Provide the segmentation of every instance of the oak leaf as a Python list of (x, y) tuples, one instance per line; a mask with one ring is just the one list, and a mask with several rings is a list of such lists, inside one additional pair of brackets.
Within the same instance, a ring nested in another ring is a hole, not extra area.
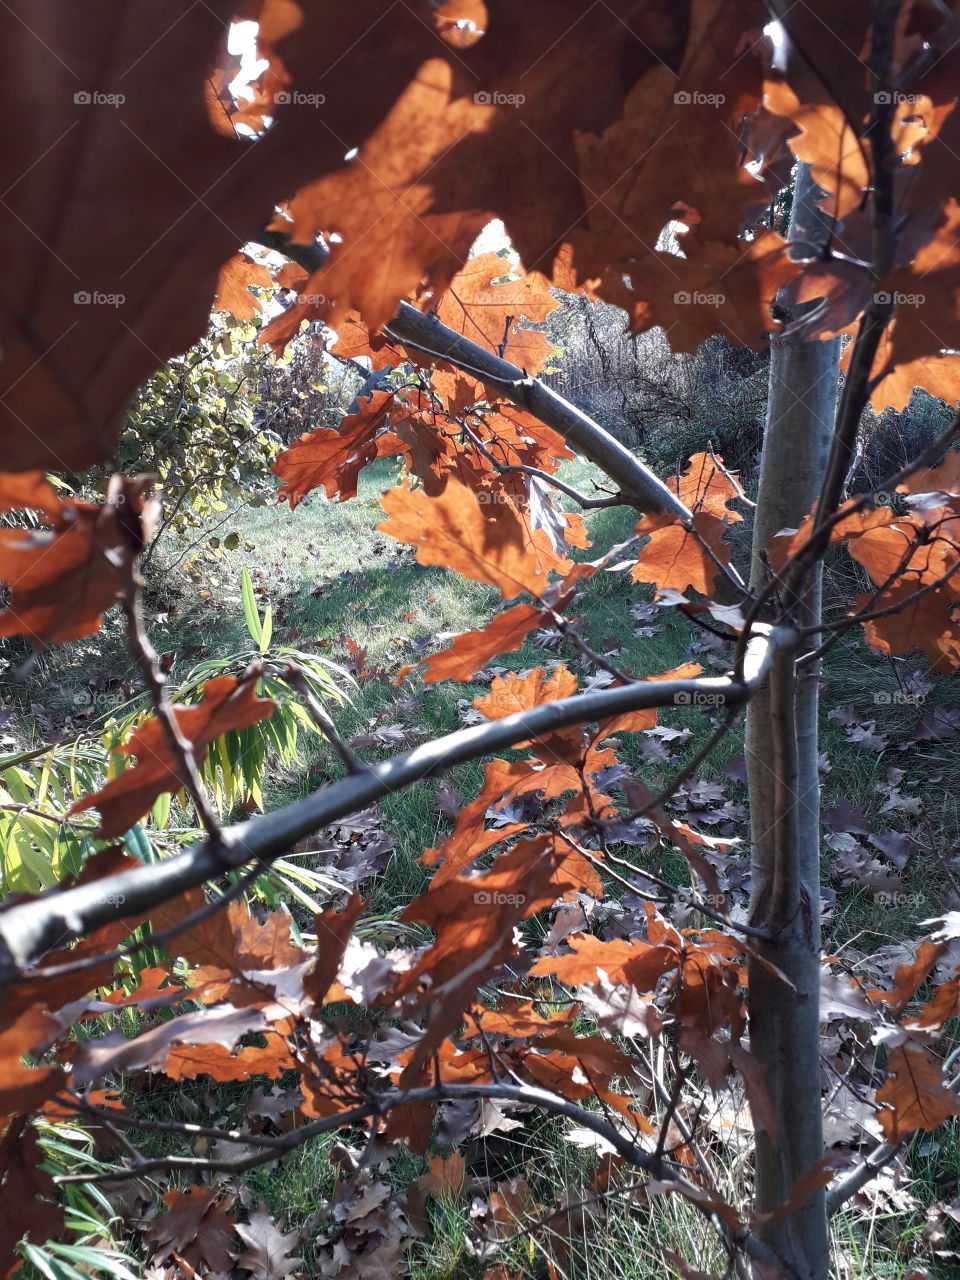
[(45, 1050), (58, 1036), (61, 1030), (60, 1023), (36, 1006), (30, 1005), (9, 1020), (0, 1033), (0, 1116), (31, 1111), (62, 1087), (65, 1072), (58, 1066), (26, 1066), (22, 1060), (26, 1055), (36, 1055)]
[[(0, 320), (0, 422), (7, 468), (79, 471), (111, 456), (131, 394), (166, 359), (189, 348), (203, 333), (221, 265), (262, 228), (265, 212), (304, 184), (343, 165), (343, 152), (366, 141), (419, 66), (442, 46), (414, 4), (384, 11), (377, 0), (339, 0), (321, 11), (286, 4), (287, 27), (273, 33), (288, 85), (297, 88), (282, 107), (271, 103), (272, 128), (260, 145), (230, 129), (218, 93), (209, 94), (211, 72), (223, 90), (226, 32), (238, 6), (221, 0), (196, 6), (171, 23), (169, 12), (148, 0), (112, 1), (95, 13), (67, 7), (39, 20), (33, 7), (21, 2), (0, 11), (0, 39), (19, 75), (7, 86), (11, 104), (32, 126), (11, 142), (6, 163), (13, 182), (0, 213), (0, 232), (8, 252), (4, 310)], [(318, 130), (316, 95), (324, 96), (323, 127)], [(61, 192), (53, 215), (50, 192)]]
[(260, 302), (250, 291), (251, 287), (268, 288), (273, 285), (273, 278), (268, 268), (256, 262), (246, 253), (238, 253), (231, 258), (221, 267), (213, 308), (217, 312), (229, 311), (237, 320), (248, 322), (263, 310)]
[[(577, 677), (561, 664), (550, 673), (541, 668), (536, 668), (524, 675), (511, 673), (503, 677), (494, 677), (489, 693), (473, 701), (473, 705), (487, 719), (493, 721), (530, 710), (546, 702), (569, 697), (576, 693), (578, 685)], [(539, 736), (535, 740), (515, 743), (517, 749), (530, 748), (544, 761), (569, 760), (578, 757), (583, 735), (578, 725)]]
[(540, 596), (546, 588), (550, 571), (567, 573), (573, 562), (554, 553), (543, 530), (532, 531), (521, 513), (503, 505), (492, 511), (479, 501), (475, 493), (451, 477), (441, 496), (430, 498), (405, 486), (386, 492), (380, 501), (389, 518), (376, 527), (382, 532), (417, 547), (417, 559), (421, 564), (448, 567), (471, 579), (494, 586), (509, 600), (524, 591)]
[(630, 986), (641, 992), (652, 991), (661, 977), (677, 968), (680, 956), (673, 945), (620, 940), (603, 942), (589, 934), (576, 934), (567, 940), (572, 950), (570, 955), (542, 957), (530, 970), (532, 976), (552, 975), (568, 985), (596, 985), (602, 972), (612, 982)]
[(515, 950), (514, 927), (522, 919), (552, 905), (558, 896), (572, 886), (556, 882), (556, 861), (549, 849), (533, 860), (522, 849), (500, 856), (493, 871), (479, 876), (458, 876), (436, 883), (406, 907), (400, 919), (428, 925), (435, 932), (435, 941), (408, 971), (401, 974), (393, 996), (406, 996), (407, 1007), (418, 1004), (431, 1010), (430, 1021), (400, 1079), (401, 1088), (419, 1078), (420, 1070), (447, 1035), (457, 1027), (482, 978), (496, 971)]
[(525, 370), (530, 376), (539, 373), (550, 351), (550, 345), (543, 333), (519, 327), (521, 318), (540, 323), (560, 305), (539, 273), (530, 273), (517, 277), (513, 275), (509, 264), (496, 253), (487, 253), (470, 259), (453, 279), (440, 301), (436, 314), (441, 322), (466, 338)]
[(159, 508), (153, 500), (144, 501), (147, 480), (113, 477), (105, 504), (55, 497), (52, 488), (37, 472), (21, 477), (7, 477), (0, 484), (0, 505), (7, 510), (24, 504), (39, 507), (51, 529), (0, 529), (0, 578), (12, 588), (7, 610), (0, 614), (0, 636), (28, 635), (35, 646), (81, 638), (99, 630), (102, 614), (123, 595), (129, 566), (149, 538)]
[(945, 949), (944, 944), (927, 940), (920, 944), (913, 960), (909, 963), (898, 966), (895, 975), (895, 984), (892, 991), (885, 991), (881, 989), (870, 989), (865, 993), (871, 1000), (889, 1005), (894, 1016), (900, 1014), (933, 970)]
[(262, 1074), (277, 1080), (283, 1072), (297, 1068), (297, 1061), (279, 1035), (269, 1035), (266, 1047), (246, 1046), (234, 1052), (223, 1044), (207, 1043), (196, 1045), (176, 1044), (167, 1052), (162, 1064), (162, 1071), (170, 1080), (191, 1079), (206, 1076), (218, 1082), (246, 1081)]
[(876, 1094), (876, 1102), (887, 1104), (878, 1116), (888, 1142), (897, 1142), (915, 1130), (931, 1131), (953, 1116), (960, 1115), (960, 1100), (955, 1092), (947, 1087), (939, 1061), (923, 1045), (908, 1041), (889, 1050), (886, 1064), (887, 1078)]
[(741, 521), (743, 517), (738, 512), (731, 510), (728, 503), (746, 497), (735, 476), (723, 467), (721, 461), (712, 454), (701, 452), (690, 456), (686, 470), (680, 477), (672, 476), (666, 482), (692, 514), (704, 509), (727, 523)]
[(263, 1032), (270, 1028), (261, 1011), (253, 1008), (236, 1009), (229, 1005), (222, 1005), (184, 1014), (150, 1028), (131, 1038), (125, 1037), (121, 1031), (112, 1031), (99, 1038), (82, 1041), (74, 1056), (73, 1077), (78, 1084), (87, 1084), (109, 1073), (134, 1070), (148, 1065), (163, 1069), (170, 1049), (176, 1045), (208, 1046), (219, 1045), (228, 1051), (240, 1036), (250, 1031)]
[(293, 509), (315, 488), (323, 486), (329, 498), (338, 497), (342, 501), (356, 496), (359, 473), (367, 463), (380, 456), (381, 436), (391, 414), (393, 425), (417, 412), (417, 407), (406, 403), (395, 392), (374, 390), (357, 413), (344, 418), (337, 429), (321, 428), (303, 435), (279, 455), (272, 469), (282, 482), (277, 496), (288, 501)]
[(303, 1270), (302, 1258), (290, 1255), (302, 1242), (300, 1232), (285, 1233), (274, 1219), (265, 1203), (261, 1202), (258, 1208), (251, 1211), (249, 1224), (234, 1223), (234, 1229), (245, 1246), (236, 1261), (237, 1265), (250, 1271), (255, 1280), (285, 1280)]
[(231, 1199), (219, 1204), (220, 1188), (214, 1187), (191, 1187), (185, 1192), (174, 1190), (166, 1192), (162, 1198), (169, 1212), (151, 1220), (145, 1236), (154, 1248), (159, 1259), (177, 1253), (194, 1271), (219, 1273), (229, 1270), (236, 1255), (234, 1224), (226, 1215), (225, 1210), (231, 1208)]
[(720, 539), (727, 523), (707, 509), (693, 515), (689, 529), (671, 517), (647, 516), (636, 525), (637, 533), (650, 536), (630, 574), (634, 581), (654, 584), (658, 590), (674, 590), (682, 593), (689, 588), (710, 596), (723, 567), (730, 564), (730, 547)]
[[(920, 649), (924, 652), (934, 670), (949, 672), (960, 666), (960, 622), (953, 620), (959, 597), (953, 590), (939, 588), (918, 594), (918, 589), (909, 581), (894, 583), (884, 592), (879, 607), (892, 612), (863, 623), (865, 639), (870, 646), (883, 654), (900, 655)], [(862, 595), (855, 598), (855, 613), (878, 607), (872, 596)]]
[(519, 649), (532, 629), (542, 625), (548, 615), (531, 605), (519, 604), (497, 615), (483, 629), (459, 635), (450, 647), (430, 657), (424, 664), (424, 683), (434, 683), (449, 679), (464, 682), (468, 680), (494, 656)]

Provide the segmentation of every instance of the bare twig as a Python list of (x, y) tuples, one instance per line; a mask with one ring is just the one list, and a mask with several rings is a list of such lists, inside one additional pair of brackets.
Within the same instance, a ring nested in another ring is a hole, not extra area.
[(355, 775), (364, 772), (367, 766), (355, 756), (348, 745), (340, 735), (331, 717), (313, 695), (309, 684), (302, 669), (294, 664), (289, 664), (279, 676), (299, 694), (307, 710), (319, 729), (328, 740), (349, 774)]
[(677, 700), (708, 696), (731, 709), (750, 699), (778, 647), (794, 641), (792, 632), (763, 627), (754, 635), (741, 681), (730, 676), (668, 681), (641, 681), (553, 701), (503, 719), (463, 729), (418, 746), (395, 757), (371, 765), (361, 774), (349, 775), (285, 807), (233, 826), (175, 856), (39, 899), (15, 904), (0, 915), (0, 989), (18, 978), (33, 960), (49, 949), (109, 921), (130, 917), (255, 858), (265, 864), (273, 861), (304, 836), (421, 779), (444, 772), (455, 765), (574, 724), (580, 724), (633, 710), (677, 705)]
[(191, 797), (201, 824), (207, 832), (208, 842), (215, 847), (222, 841), (222, 833), (218, 820), (211, 806), (198, 770), (191, 742), (180, 730), (175, 713), (166, 696), (166, 679), (160, 667), (158, 658), (143, 624), (140, 603), (141, 586), (132, 562), (127, 568), (122, 603), (127, 622), (128, 643), (132, 657), (139, 667), (148, 690), (156, 717), (162, 728), (175, 762), (177, 776)]
[[(435, 1085), (378, 1096), (339, 1113), (317, 1120), (289, 1133), (264, 1141), (259, 1134), (252, 1139), (261, 1150), (235, 1160), (169, 1156), (134, 1160), (129, 1166), (94, 1174), (85, 1173), (60, 1175), (54, 1179), (60, 1186), (77, 1182), (104, 1183), (123, 1181), (161, 1169), (240, 1173), (256, 1168), (322, 1134), (378, 1119), (394, 1108), (424, 1103), (460, 1100), (499, 1099), (534, 1107), (570, 1119), (602, 1138), (625, 1160), (681, 1194), (716, 1227), (713, 1198), (681, 1175), (672, 1163), (659, 1154), (647, 1153), (618, 1128), (596, 1114), (538, 1086), (501, 1082)], [(778, 1256), (744, 1227), (728, 1229), (730, 1242), (756, 1260), (779, 1264)], [(119, 1118), (112, 1110), (107, 1116), (112, 1122), (136, 1128), (139, 1121)], [(239, 1141), (239, 1135), (231, 1133), (227, 1141)]]

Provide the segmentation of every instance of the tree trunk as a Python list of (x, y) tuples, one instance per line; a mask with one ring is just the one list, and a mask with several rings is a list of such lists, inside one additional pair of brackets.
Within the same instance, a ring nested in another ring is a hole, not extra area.
[[(757, 944), (758, 955), (785, 974), (795, 991), (754, 960), (749, 967), (751, 1049), (764, 1065), (778, 1132), (756, 1135), (756, 1211), (768, 1213), (787, 1198), (795, 1181), (823, 1157), (819, 1047), (820, 917), (818, 731), (818, 667), (795, 668), (796, 649), (775, 656), (768, 680), (748, 708), (746, 735), (752, 854), (752, 922), (773, 934), (773, 942)], [(828, 455), (837, 404), (839, 340), (810, 343), (781, 335), (773, 338), (768, 404), (753, 544), (751, 587), (762, 586), (768, 574), (762, 551), (780, 529), (798, 526), (817, 499)], [(830, 1268), (824, 1192), (820, 1191), (786, 1221), (768, 1224), (760, 1233), (792, 1272), (806, 1280), (826, 1280)], [(827, 230), (813, 202), (817, 192), (804, 165), (798, 171), (791, 224), (791, 240), (815, 241)], [(819, 623), (821, 586), (819, 564), (795, 610), (794, 623), (801, 628)]]

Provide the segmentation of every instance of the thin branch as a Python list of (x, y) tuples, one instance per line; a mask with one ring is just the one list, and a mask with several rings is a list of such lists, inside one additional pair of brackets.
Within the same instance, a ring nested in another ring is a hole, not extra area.
[(806, 665), (814, 662), (836, 642), (839, 638), (853, 627), (857, 625), (899, 613), (926, 595), (945, 585), (960, 569), (959, 559), (948, 571), (910, 595), (892, 605), (877, 609), (864, 611), (833, 623), (825, 623), (817, 630), (832, 632), (830, 638), (816, 650), (803, 655), (797, 666)]
[[(680, 500), (648, 467), (593, 419), (537, 379), (442, 324), (435, 315), (423, 313), (402, 301), (397, 313), (383, 331), (387, 337), (467, 371), (557, 431), (618, 484), (625, 503), (645, 512), (667, 512), (688, 521), (692, 514)], [(264, 231), (257, 234), (257, 241), (299, 263), (312, 273), (325, 265), (328, 253), (314, 246), (295, 245), (281, 233)]]
[(621, 494), (611, 494), (601, 499), (591, 499), (582, 494), (570, 485), (540, 468), (526, 465), (502, 463), (483, 442), (478, 435), (465, 420), (458, 420), (458, 425), (499, 474), (520, 473), (537, 478), (568, 496), (585, 509), (591, 509), (627, 505)]
[[(912, 1131), (907, 1136), (895, 1143), (883, 1143), (865, 1158), (863, 1162), (851, 1171), (828, 1191), (826, 1199), (826, 1209), (828, 1216), (832, 1216), (840, 1210), (846, 1202), (854, 1196), (895, 1159), (913, 1137), (916, 1131)], [(956, 1049), (947, 1059), (944, 1065), (945, 1071), (950, 1069), (960, 1055), (960, 1049)], [(960, 1072), (946, 1083), (947, 1089), (956, 1090), (960, 1085)]]
[[(594, 1113), (535, 1085), (492, 1082), (468, 1084), (442, 1084), (397, 1092), (394, 1096), (379, 1096), (339, 1113), (316, 1121), (271, 1140), (267, 1148), (233, 1161), (171, 1156), (141, 1159), (130, 1166), (95, 1174), (69, 1174), (54, 1178), (61, 1186), (76, 1182), (96, 1183), (124, 1181), (160, 1169), (242, 1173), (276, 1159), (278, 1155), (298, 1147), (314, 1137), (380, 1117), (395, 1107), (456, 1100), (499, 1099), (533, 1107), (568, 1118), (602, 1138), (625, 1160), (681, 1194), (716, 1227), (715, 1201), (701, 1188), (684, 1178), (664, 1156), (646, 1152), (621, 1130)], [(738, 1229), (728, 1228), (730, 1241), (757, 1261), (779, 1263), (777, 1255), (758, 1240), (745, 1226)]]
[(191, 796), (198, 816), (212, 845), (221, 841), (221, 828), (211, 806), (198, 770), (191, 742), (180, 730), (175, 713), (166, 696), (166, 678), (160, 667), (158, 656), (151, 643), (143, 623), (140, 605), (141, 585), (132, 562), (127, 566), (122, 605), (127, 621), (128, 643), (132, 657), (140, 669), (149, 693), (156, 717), (160, 724), (175, 762), (176, 775)]
[(307, 710), (319, 729), (328, 740), (349, 774), (356, 775), (364, 772), (367, 766), (357, 758), (339, 733), (332, 718), (314, 696), (302, 669), (294, 664), (289, 664), (280, 674), (280, 678), (293, 688), (300, 696)]
[(795, 642), (793, 631), (765, 627), (754, 634), (741, 681), (729, 676), (667, 681), (643, 681), (559, 699), (505, 718), (453, 732), (344, 778), (282, 808), (240, 823), (174, 856), (42, 898), (16, 904), (0, 914), (0, 990), (16, 980), (33, 961), (49, 950), (106, 922), (134, 916), (253, 858), (269, 864), (309, 833), (424, 778), (437, 775), (459, 764), (571, 725), (599, 720), (628, 711), (668, 706), (706, 696), (731, 709), (750, 699), (778, 647)]
[(522, 473), (539, 479), (544, 483), (556, 489), (569, 497), (584, 509), (600, 509), (628, 505), (620, 493), (610, 494), (603, 498), (591, 498), (582, 494), (572, 486), (561, 480), (556, 476), (536, 467), (518, 464), (508, 465), (498, 463), (498, 470), (502, 473)]
[[(607, 853), (604, 859), (600, 859), (592, 852), (584, 848), (567, 833), (558, 828), (553, 828), (554, 834), (597, 868), (611, 874), (606, 863), (627, 869), (657, 885), (672, 901), (681, 888), (665, 880), (652, 872), (637, 866), (625, 859)], [(747, 923), (735, 921), (722, 913), (694, 899), (693, 906), (704, 915), (727, 928), (767, 942), (773, 941), (773, 935)], [(634, 892), (638, 892), (633, 885), (615, 874), (614, 878)], [(642, 898), (648, 895), (638, 893)]]

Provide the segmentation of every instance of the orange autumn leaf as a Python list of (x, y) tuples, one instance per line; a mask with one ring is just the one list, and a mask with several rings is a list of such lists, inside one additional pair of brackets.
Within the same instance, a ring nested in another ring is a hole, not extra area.
[(688, 466), (681, 477), (671, 476), (667, 483), (691, 512), (707, 511), (727, 523), (741, 521), (743, 517), (727, 505), (731, 501), (745, 497), (743, 491), (732, 474), (723, 469), (718, 460), (708, 453), (700, 452), (689, 457)]
[[(229, 903), (227, 909), (212, 913), (192, 926), (179, 931), (169, 942), (169, 954), (185, 958), (192, 965), (230, 971), (236, 969), (236, 947), (235, 928), (243, 914), (249, 915), (249, 910), (243, 903)], [(175, 926), (204, 907), (208, 901), (203, 888), (198, 886), (156, 906), (150, 914), (153, 931), (158, 932)]]
[[(165, 360), (188, 349), (203, 334), (221, 265), (243, 244), (256, 235), (270, 209), (308, 183), (341, 167), (345, 149), (370, 137), (401, 90), (425, 63), (463, 55), (441, 44), (434, 30), (406, 5), (386, 10), (372, 0), (339, 0), (320, 9), (288, 3), (237, 7), (215, 0), (172, 15), (165, 6), (130, 0), (119, 22), (106, 10), (61, 6), (36, 36), (37, 16), (10, 6), (0, 12), (4, 50), (19, 76), (10, 103), (31, 126), (7, 140), (8, 193), (0, 213), (7, 271), (0, 330), (0, 423), (10, 470), (43, 467), (79, 471), (112, 455), (130, 396)], [(284, 141), (252, 156), (253, 143), (225, 121), (223, 62), (219, 58), (232, 17), (245, 9), (264, 24), (279, 9), (298, 20), (280, 24), (285, 80), (275, 85), (319, 88), (325, 96), (324, 124), (318, 131), (317, 111), (294, 98), (279, 109), (275, 100), (260, 105), (275, 119)], [(117, 90), (122, 77), (123, 110), (97, 105), (91, 93)], [(58, 145), (72, 130), (83, 130), (83, 146)]]
[(568, 941), (573, 951), (572, 955), (542, 957), (530, 970), (532, 976), (553, 976), (570, 985), (591, 984), (597, 982), (599, 972), (604, 972), (611, 981), (632, 986), (642, 992), (651, 991), (663, 975), (677, 968), (679, 961), (679, 954), (676, 947), (667, 943), (650, 944), (623, 940), (604, 942), (589, 934), (571, 935)]
[(730, 565), (731, 554), (729, 546), (720, 539), (727, 523), (706, 509), (693, 515), (690, 530), (676, 520), (646, 516), (635, 528), (640, 535), (650, 535), (631, 573), (632, 581), (652, 583), (661, 591), (671, 589), (682, 593), (690, 588), (704, 595), (710, 595), (724, 566)]
[(931, 1131), (951, 1117), (960, 1115), (960, 1099), (955, 1092), (947, 1087), (940, 1062), (924, 1046), (908, 1040), (905, 1044), (890, 1049), (886, 1063), (887, 1078), (876, 1094), (876, 1101), (887, 1105), (878, 1114), (887, 1142), (897, 1142), (915, 1130)]
[(448, 679), (466, 682), (494, 656), (519, 649), (532, 629), (543, 624), (549, 615), (527, 604), (518, 604), (498, 615), (483, 629), (459, 635), (451, 646), (425, 661), (423, 678), (425, 683), (434, 683)]
[[(492, 722), (525, 711), (547, 702), (569, 697), (576, 693), (578, 685), (577, 677), (562, 665), (549, 674), (543, 668), (535, 668), (524, 676), (514, 673), (493, 679), (489, 694), (474, 700), (473, 706)], [(542, 760), (574, 760), (579, 753), (584, 733), (578, 725), (540, 735), (537, 739), (515, 743), (517, 748), (532, 748)]]
[(149, 537), (159, 509), (155, 501), (143, 499), (148, 483), (143, 479), (112, 478), (105, 504), (58, 497), (40, 472), (0, 477), (0, 509), (9, 510), (25, 505), (40, 510), (50, 529), (0, 528), (0, 579), (12, 588), (8, 607), (0, 616), (0, 636), (28, 635), (35, 646), (76, 639), (95, 633), (101, 625), (101, 615), (122, 596), (128, 568)]
[(237, 320), (248, 322), (263, 310), (260, 302), (250, 291), (250, 287), (269, 288), (273, 285), (273, 278), (269, 270), (244, 253), (237, 253), (221, 267), (213, 309), (217, 312), (230, 312)]
[(921, 468), (898, 487), (898, 492), (914, 495), (924, 493), (943, 493), (950, 496), (960, 496), (960, 450), (952, 449), (946, 453), (943, 463), (937, 468)]
[(325, 487), (329, 499), (338, 496), (341, 501), (356, 496), (359, 473), (366, 464), (378, 456), (378, 439), (390, 418), (395, 423), (419, 411), (415, 406), (408, 404), (394, 393), (376, 390), (364, 400), (358, 412), (344, 418), (336, 429), (321, 428), (303, 435), (278, 456), (272, 470), (283, 481), (277, 496), (288, 501), (293, 509), (316, 487)]
[[(82, 798), (71, 806), (71, 814), (97, 807), (101, 816), (98, 838), (107, 839), (122, 835), (138, 821), (164, 792), (179, 790), (183, 784), (161, 723), (151, 715), (114, 751), (127, 756), (137, 756), (138, 764), (126, 769), (97, 793)], [(185, 709), (175, 708), (173, 713), (181, 734), (191, 742), (195, 759), (202, 763), (209, 744), (228, 730), (248, 727), (272, 714), (276, 704), (256, 696), (258, 677), (255, 673), (240, 681), (228, 675), (204, 683), (202, 704)]]
[(869, 989), (865, 994), (872, 1000), (888, 1004), (894, 1016), (900, 1014), (933, 970), (945, 949), (945, 945), (927, 940), (920, 944), (913, 960), (909, 963), (898, 966), (896, 970), (893, 990)]
[(64, 504), (51, 483), (41, 470), (17, 473), (0, 473), (0, 511), (6, 512), (22, 508), (26, 508), (42, 512), (52, 522), (62, 511)]
[(542, 668), (535, 668), (524, 675), (513, 673), (493, 678), (489, 693), (473, 700), (473, 706), (489, 720), (494, 721), (525, 710), (530, 710), (542, 703), (571, 696), (576, 690), (578, 682), (576, 676), (561, 665), (549, 673)]
[[(828, 545), (833, 546), (844, 541), (853, 543), (871, 530), (889, 525), (897, 517), (890, 507), (875, 507), (857, 508), (855, 499), (851, 499), (837, 509), (837, 517), (831, 525)], [(775, 536), (767, 550), (771, 565), (779, 571), (790, 557), (797, 553), (808, 541), (813, 531), (816, 514), (816, 507), (795, 530), (789, 530)]]
[(439, 848), (426, 848), (420, 858), (426, 866), (436, 866), (442, 862), (432, 882), (437, 885), (461, 871), (487, 850), (526, 829), (527, 823), (509, 823), (486, 830), (486, 815), (491, 806), (504, 804), (521, 796), (542, 791), (546, 798), (556, 798), (565, 791), (579, 788), (579, 777), (573, 768), (564, 764), (542, 768), (530, 761), (507, 761), (495, 759), (484, 766), (484, 783), (477, 798), (460, 809), (453, 831)]
[(466, 1159), (460, 1151), (454, 1151), (448, 1157), (432, 1156), (427, 1159), (428, 1171), (419, 1180), (417, 1185), (425, 1194), (442, 1197), (459, 1194), (464, 1188), (467, 1176), (467, 1168)]
[(960, 1017), (960, 977), (956, 977), (937, 986), (933, 996), (921, 1009), (915, 1021), (908, 1024), (924, 1028), (941, 1025), (954, 1018)]
[(549, 572), (567, 573), (573, 562), (556, 554), (544, 529), (532, 530), (522, 513), (507, 504), (492, 507), (478, 501), (477, 494), (451, 477), (441, 495), (431, 498), (406, 486), (388, 491), (380, 501), (389, 518), (377, 526), (379, 531), (417, 547), (416, 558), (421, 564), (444, 566), (473, 580), (495, 586), (506, 599), (526, 591), (539, 596), (547, 587)]
[(234, 1052), (220, 1044), (198, 1045), (177, 1045), (170, 1049), (163, 1063), (163, 1073), (171, 1080), (190, 1079), (205, 1075), (218, 1082), (245, 1081), (259, 1075), (266, 1075), (276, 1079), (284, 1071), (297, 1068), (297, 1061), (279, 1036), (269, 1035), (266, 1047), (246, 1046)]
[(574, 886), (558, 880), (556, 861), (550, 849), (524, 849), (519, 847), (500, 857), (493, 870), (480, 876), (459, 875), (440, 882), (436, 881), (403, 911), (400, 920), (425, 924), (435, 932), (435, 942), (416, 958), (416, 962), (400, 976), (394, 996), (405, 996), (406, 1008), (429, 1008), (430, 1021), (399, 1081), (402, 1088), (418, 1078), (420, 1069), (447, 1035), (456, 1028), (475, 997), (478, 983), (515, 952), (514, 925), (553, 904), (559, 896)]
[[(879, 652), (896, 656), (918, 650), (923, 651), (934, 670), (944, 673), (960, 668), (960, 622), (954, 620), (960, 597), (950, 588), (938, 588), (919, 595), (913, 582), (897, 582), (885, 591), (880, 602), (874, 603), (872, 596), (862, 595), (855, 598), (855, 613), (877, 607), (893, 611), (863, 623), (865, 639), (870, 646)], [(960, 585), (960, 573), (956, 578)]]
[(304, 991), (319, 1004), (323, 1002), (337, 976), (354, 927), (364, 907), (362, 899), (355, 893), (339, 912), (328, 910), (317, 914), (314, 919), (314, 929), (318, 941), (315, 966), (304, 980)]
[[(878, 586), (884, 586), (894, 577), (902, 575), (902, 582), (915, 588), (931, 584), (944, 578), (952, 566), (960, 564), (956, 541), (960, 528), (960, 520), (944, 518), (939, 510), (894, 519), (888, 524), (872, 528), (850, 542), (850, 554), (861, 563)], [(938, 527), (934, 535), (930, 537), (930, 526), (926, 517), (933, 517)], [(960, 574), (956, 580), (947, 584), (956, 591), (960, 579)]]
[[(550, 345), (543, 333), (519, 326), (522, 317), (538, 323), (559, 306), (542, 274), (530, 273), (516, 278), (509, 263), (495, 253), (487, 253), (470, 259), (452, 280), (437, 309), (438, 318), (451, 329), (534, 375), (540, 371), (550, 351)], [(503, 277), (508, 277), (500, 283), (493, 282)]]
[(9, 1017), (0, 1033), (0, 1116), (7, 1116), (20, 1112), (27, 1113), (40, 1105), (63, 1086), (64, 1072), (58, 1065), (28, 1066), (22, 1060), (28, 1055), (35, 1055), (45, 1050), (57, 1037), (62, 1029), (58, 1021), (35, 1005), (30, 1005), (13, 1017)]

